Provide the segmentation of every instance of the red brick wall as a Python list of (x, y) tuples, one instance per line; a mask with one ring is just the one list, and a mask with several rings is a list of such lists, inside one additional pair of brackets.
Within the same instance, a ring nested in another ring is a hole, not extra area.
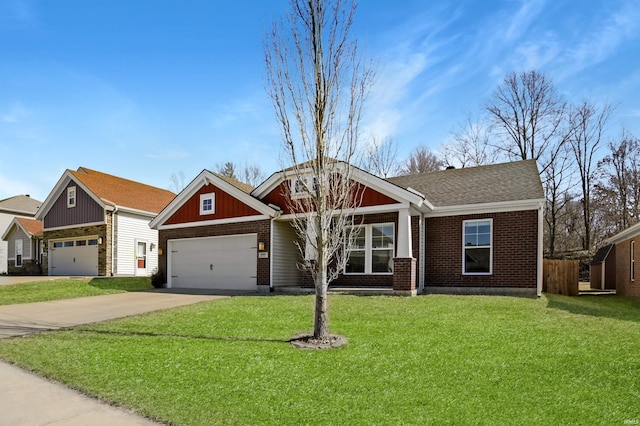
[[(259, 241), (264, 242), (266, 248), (270, 247), (270, 220), (261, 220), (250, 222), (224, 224), (218, 225), (202, 226), (159, 231), (159, 248), (162, 249), (162, 255), (159, 255), (159, 271), (162, 272), (166, 280), (167, 264), (167, 241), (171, 239), (178, 239), (200, 237), (221, 236), (239, 234), (245, 234), (256, 233), (257, 237), (256, 246)], [(257, 258), (257, 285), (270, 285), (270, 262), (269, 258)]]
[[(430, 218), (426, 218), (426, 257), (425, 286), (452, 287), (501, 287), (536, 288), (537, 280), (538, 210)], [(471, 276), (462, 274), (462, 225), (464, 220), (480, 219), (493, 218), (493, 274), (488, 276)]]
[[(640, 235), (619, 243), (615, 245), (616, 257), (616, 293), (622, 295), (640, 297)], [(635, 241), (635, 275), (632, 282), (630, 263), (631, 257), (631, 240)]]

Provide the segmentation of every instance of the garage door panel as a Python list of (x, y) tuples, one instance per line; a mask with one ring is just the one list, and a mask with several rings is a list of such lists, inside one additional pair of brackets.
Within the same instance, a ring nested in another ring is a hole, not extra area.
[(60, 276), (98, 276), (98, 245), (85, 245), (65, 247), (53, 247), (57, 241), (50, 241), (49, 260), (51, 267), (51, 275)]
[(257, 259), (256, 234), (247, 235), (203, 238), (185, 240), (173, 240), (169, 241), (171, 257), (170, 261), (171, 271), (170, 285), (174, 288), (191, 288), (237, 290), (257, 290)]

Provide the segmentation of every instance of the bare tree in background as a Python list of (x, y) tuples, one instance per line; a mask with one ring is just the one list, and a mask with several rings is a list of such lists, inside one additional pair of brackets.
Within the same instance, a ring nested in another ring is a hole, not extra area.
[(397, 142), (392, 138), (388, 137), (381, 140), (378, 138), (374, 137), (371, 144), (367, 147), (364, 156), (362, 167), (367, 171), (377, 176), (385, 178), (396, 175), (399, 170), (399, 166), (397, 148)]
[(566, 149), (562, 149), (542, 174), (542, 178), (546, 201), (546, 206), (544, 214), (546, 229), (545, 235), (547, 256), (552, 258), (556, 255), (558, 237), (562, 237), (563, 243), (567, 243), (563, 229), (566, 231), (567, 208), (573, 200), (570, 191), (572, 187), (572, 176), (573, 172), (572, 165), (569, 154)]
[(570, 131), (569, 144), (580, 180), (582, 214), (584, 227), (583, 244), (583, 250), (590, 250), (592, 246), (592, 237), (593, 219), (591, 201), (592, 187), (596, 171), (596, 161), (594, 157), (598, 152), (602, 138), (613, 109), (611, 105), (606, 104), (599, 108), (591, 102), (585, 100), (579, 105), (570, 109), (569, 116), (569, 127)]
[(469, 113), (464, 123), (451, 132), (453, 141), (444, 145), (444, 162), (448, 165), (452, 165), (458, 167), (471, 167), (492, 164), (498, 161), (499, 155), (494, 148), (490, 144), (490, 131), (488, 123), (482, 120), (475, 120)]
[(595, 186), (594, 191), (597, 207), (601, 212), (601, 221), (600, 228), (604, 229), (604, 234), (609, 235), (619, 232), (640, 221), (640, 140), (634, 136), (627, 130), (623, 130), (618, 142), (609, 142), (608, 147), (610, 151), (597, 165), (600, 171), (599, 180)]
[(258, 165), (246, 163), (241, 167), (232, 162), (226, 162), (223, 164), (216, 164), (216, 170), (220, 175), (235, 179), (241, 182), (254, 187), (258, 186), (265, 178), (265, 175)]
[(503, 152), (511, 159), (534, 159), (538, 161), (542, 173), (555, 159), (565, 141), (562, 126), (565, 116), (565, 103), (557, 93), (551, 79), (536, 70), (518, 73), (512, 72), (506, 75), (502, 84), (497, 87), (485, 108), (491, 117), (492, 127), (501, 141), (494, 146), (499, 150)]
[(172, 172), (170, 180), (171, 178), (170, 190), (177, 194), (178, 193), (182, 191), (185, 187), (185, 176), (184, 172), (181, 170), (177, 173), (173, 173)]
[(275, 24), (265, 40), (265, 53), (267, 90), (271, 98), (282, 133), (286, 155), (292, 166), (291, 189), (296, 196), (286, 197), (292, 200), (289, 207), (294, 213), (293, 225), (302, 243), (299, 247), (307, 270), (314, 281), (315, 293), (314, 325), (313, 338), (319, 341), (330, 341), (327, 291), (328, 285), (343, 269), (346, 261), (345, 244), (352, 240), (355, 232), (352, 227), (354, 210), (359, 206), (358, 188), (351, 179), (353, 171), (351, 165), (356, 154), (363, 103), (369, 91), (373, 76), (372, 69), (359, 58), (357, 43), (348, 37), (354, 16), (356, 5), (352, 1), (292, 0), (286, 21)]
[(445, 167), (444, 161), (438, 157), (435, 153), (429, 151), (427, 147), (423, 146), (419, 146), (414, 149), (407, 160), (405, 161), (400, 170), (400, 175), (406, 175), (424, 173), (441, 170)]

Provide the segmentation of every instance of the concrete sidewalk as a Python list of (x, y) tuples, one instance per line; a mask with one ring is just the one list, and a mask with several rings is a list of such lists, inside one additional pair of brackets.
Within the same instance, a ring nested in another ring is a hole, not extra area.
[[(37, 425), (151, 425), (155, 423), (128, 411), (101, 402), (59, 384), (54, 383), (6, 363), (0, 361), (0, 426)], [(227, 296), (213, 295), (176, 294), (161, 292), (148, 291), (126, 293), (14, 305), (0, 306), (0, 338), (3, 338), (97, 322), (223, 298)]]
[(4, 362), (0, 362), (0, 426), (28, 426), (53, 425), (78, 426), (91, 425), (95, 426), (128, 425), (156, 425), (158, 424), (127, 410), (109, 405), (58, 384), (50, 382), (40, 377)]

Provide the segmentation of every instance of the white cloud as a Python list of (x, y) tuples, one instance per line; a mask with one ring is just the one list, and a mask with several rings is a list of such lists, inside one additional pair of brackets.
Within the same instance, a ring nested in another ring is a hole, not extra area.
[(624, 42), (636, 38), (640, 32), (640, 3), (634, 0), (623, 3), (622, 7), (601, 20), (602, 25), (595, 28), (579, 41), (575, 47), (568, 49), (559, 78), (565, 78), (578, 73), (587, 68), (605, 61), (608, 58), (616, 54), (617, 50)]

